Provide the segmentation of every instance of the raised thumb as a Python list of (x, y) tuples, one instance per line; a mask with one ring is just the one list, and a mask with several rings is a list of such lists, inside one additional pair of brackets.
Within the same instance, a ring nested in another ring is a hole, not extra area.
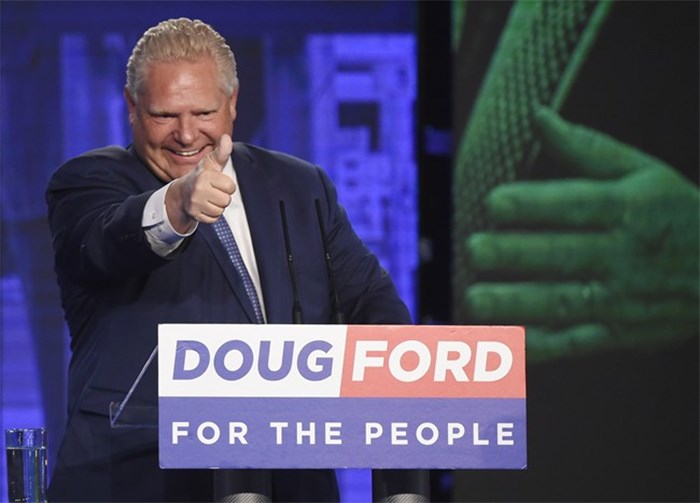
[(215, 169), (221, 172), (231, 154), (233, 147), (233, 143), (230, 136), (227, 134), (223, 134), (220, 139), (216, 149), (204, 158), (204, 167), (208, 169)]

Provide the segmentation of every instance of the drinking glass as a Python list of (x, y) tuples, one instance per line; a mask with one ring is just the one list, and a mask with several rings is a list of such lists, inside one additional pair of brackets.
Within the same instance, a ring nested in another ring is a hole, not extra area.
[(42, 428), (15, 428), (5, 430), (6, 445), (8, 492), (9, 502), (46, 502), (47, 468), (48, 463), (47, 456), (46, 429)]

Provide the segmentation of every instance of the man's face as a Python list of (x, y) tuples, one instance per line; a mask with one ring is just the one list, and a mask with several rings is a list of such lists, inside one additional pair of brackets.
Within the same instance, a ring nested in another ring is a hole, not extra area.
[(184, 176), (193, 170), (204, 156), (215, 149), (221, 136), (226, 133), (232, 136), (233, 125), (236, 115), (237, 92), (228, 98), (221, 86), (217, 66), (211, 58), (206, 57), (193, 62), (184, 61), (152, 63), (149, 67), (136, 103), (127, 91), (125, 91), (133, 133), (134, 147), (139, 155), (160, 179), (168, 181)]

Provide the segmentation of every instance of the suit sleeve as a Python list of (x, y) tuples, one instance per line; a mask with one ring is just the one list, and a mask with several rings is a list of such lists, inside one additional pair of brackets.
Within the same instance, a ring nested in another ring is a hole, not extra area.
[(146, 169), (125, 152), (114, 154), (96, 154), (83, 156), (72, 160), (61, 167), (51, 179), (47, 191), (47, 201), (57, 269), (74, 281), (88, 283), (118, 281), (145, 273), (168, 261), (152, 251), (142, 229), (142, 217), (145, 203), (157, 187), (150, 190), (142, 191), (136, 178), (130, 174)]
[(322, 213), (327, 231), (330, 252), (333, 263), (333, 272), (343, 313), (347, 323), (358, 324), (412, 324), (410, 313), (398, 294), (389, 273), (382, 267), (377, 258), (366, 246), (352, 228), (345, 211), (338, 203), (336, 189), (324, 171), (317, 168), (325, 194), (325, 200), (322, 206)]

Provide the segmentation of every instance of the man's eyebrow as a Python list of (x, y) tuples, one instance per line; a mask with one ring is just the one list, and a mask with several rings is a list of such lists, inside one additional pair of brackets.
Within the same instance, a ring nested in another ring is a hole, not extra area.
[[(147, 111), (148, 114), (154, 116), (159, 116), (174, 117), (180, 115), (179, 113), (175, 112), (170, 112), (165, 109), (160, 109), (155, 107), (153, 108), (148, 108)], [(218, 111), (219, 107), (213, 105), (208, 107), (202, 107), (191, 110), (190, 113), (197, 115), (197, 114), (208, 113), (212, 113)]]
[(149, 115), (156, 116), (176, 116), (177, 114), (173, 112), (170, 112), (164, 109), (154, 108), (147, 108), (147, 112)]
[(209, 113), (217, 111), (220, 107), (213, 105), (212, 106), (202, 107), (195, 109), (191, 110), (194, 114), (205, 113)]

